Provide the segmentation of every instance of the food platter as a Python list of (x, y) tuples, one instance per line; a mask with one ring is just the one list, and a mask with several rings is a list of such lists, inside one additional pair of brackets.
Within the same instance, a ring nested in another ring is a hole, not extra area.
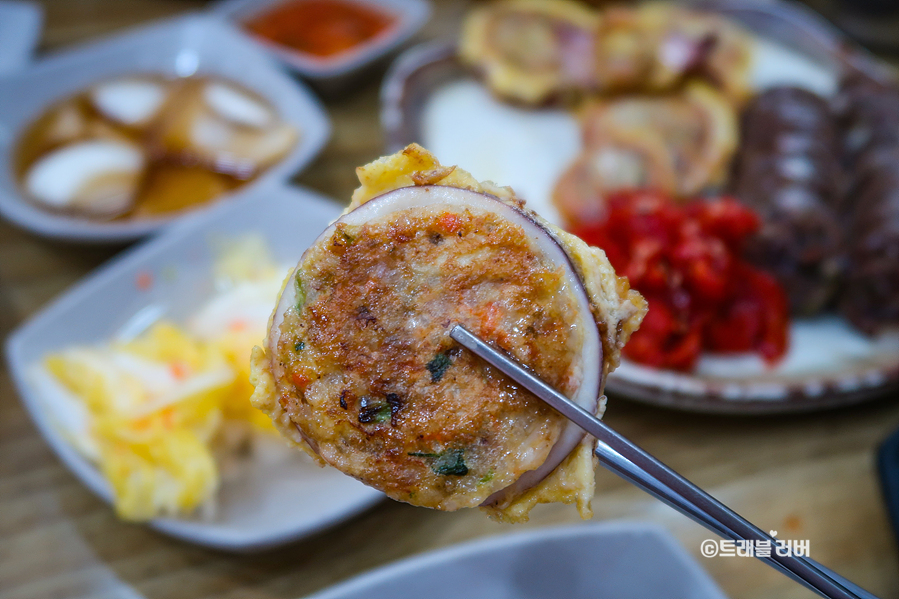
[[(74, 345), (96, 344), (128, 330), (141, 329), (164, 317), (182, 323), (215, 293), (214, 254), (210, 241), (253, 233), (268, 239), (273, 257), (285, 264), (295, 260), (326, 224), (341, 212), (335, 203), (310, 191), (269, 183), (254, 193), (194, 215), (154, 239), (127, 252), (75, 286), (12, 333), (6, 343), (5, 351), (9, 369), (23, 402), (41, 434), (72, 473), (97, 495), (111, 504), (114, 490), (98, 466), (77, 448), (78, 413), (59, 391), (41, 361), (47, 354)], [(148, 522), (155, 530), (185, 541), (223, 550), (242, 552), (266, 549), (303, 537), (357, 514), (383, 498), (382, 494), (332, 469), (323, 469), (273, 436), (264, 439), (258, 451), (236, 457), (223, 472), (212, 515), (200, 513), (182, 517), (159, 517)], [(149, 276), (155, 281), (150, 287), (135, 283)]]
[[(457, 58), (455, 45), (433, 44), (411, 49), (394, 64), (383, 85), (381, 118), (390, 152), (419, 141), (449, 164), (462, 163), (478, 178), (512, 186), (530, 207), (552, 222), (561, 224), (559, 214), (549, 198), (554, 181), (577, 153), (580, 143), (577, 122), (565, 109), (549, 107), (532, 110), (498, 101)], [(647, 367), (627, 360), (609, 378), (606, 391), (661, 406), (704, 412), (755, 414), (805, 411), (847, 405), (884, 395), (899, 388), (899, 338), (893, 332), (867, 338), (839, 316), (826, 314), (814, 317), (792, 319), (790, 328), (791, 348), (782, 361), (774, 368), (749, 355), (704, 355), (691, 373)], [(787, 84), (805, 88), (826, 97), (834, 95), (839, 81), (848, 75), (882, 81), (889, 78), (889, 68), (849, 41), (817, 14), (796, 4), (778, 1), (752, 2), (715, 0), (690, 4), (696, 8), (726, 16), (760, 38), (752, 79), (756, 91)]]

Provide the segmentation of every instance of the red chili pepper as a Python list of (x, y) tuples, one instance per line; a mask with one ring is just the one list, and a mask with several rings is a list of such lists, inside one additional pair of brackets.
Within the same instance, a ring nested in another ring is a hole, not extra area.
[(645, 295), (650, 311), (623, 351), (630, 359), (652, 366), (685, 370), (692, 368), (703, 349), (724, 352), (758, 352), (771, 364), (784, 355), (787, 346), (788, 304), (783, 290), (771, 276), (756, 269), (743, 260), (741, 253), (746, 241), (761, 225), (757, 215), (734, 199), (698, 200), (679, 206), (663, 194), (647, 191), (620, 192), (609, 198), (605, 219), (600, 222), (586, 223), (572, 231), (588, 242), (603, 248), (615, 269), (629, 278), (631, 285)]

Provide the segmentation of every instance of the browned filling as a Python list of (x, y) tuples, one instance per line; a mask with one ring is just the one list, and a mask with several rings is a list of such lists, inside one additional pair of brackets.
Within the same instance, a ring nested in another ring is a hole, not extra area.
[(473, 506), (542, 463), (562, 429), (562, 417), (486, 364), (459, 348), (448, 336), (449, 329), (458, 322), (514, 355), (570, 397), (582, 378), (577, 358), (582, 335), (569, 324), (578, 304), (561, 267), (551, 264), (533, 249), (521, 228), (493, 214), (432, 207), (410, 209), (358, 227), (339, 224), (331, 238), (311, 248), (290, 284), (298, 287), (299, 306), (286, 311), (275, 353), (290, 383), (281, 386), (281, 404), (312, 446), (327, 462), (398, 499), (445, 509)]

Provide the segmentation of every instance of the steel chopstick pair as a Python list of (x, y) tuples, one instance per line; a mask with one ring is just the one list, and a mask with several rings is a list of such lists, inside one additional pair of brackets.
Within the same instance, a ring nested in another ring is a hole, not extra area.
[(738, 542), (769, 542), (770, 555), (757, 557), (824, 597), (831, 599), (876, 599), (875, 596), (807, 557), (786, 552), (784, 556), (777, 552), (778, 541), (734, 512), (729, 508), (609, 427), (593, 414), (574, 403), (537, 377), (532, 372), (504, 353), (492, 347), (460, 325), (455, 325), (449, 334), (454, 340), (495, 367), (554, 408), (597, 440), (596, 454), (603, 466), (723, 537)]

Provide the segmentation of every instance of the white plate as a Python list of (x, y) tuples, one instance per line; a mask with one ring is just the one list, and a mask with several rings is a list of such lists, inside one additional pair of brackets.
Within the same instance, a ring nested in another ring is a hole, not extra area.
[(309, 599), (545, 599), (553, 597), (568, 599), (726, 599), (724, 594), (683, 548), (663, 528), (642, 523), (610, 522), (558, 528), (549, 528), (479, 540), (411, 558), (373, 571), (309, 597)]
[[(398, 48), (420, 29), (429, 18), (431, 11), (430, 3), (425, 0), (355, 0), (361, 3), (383, 8), (398, 17), (398, 22), (388, 31), (350, 51), (331, 57), (319, 59), (248, 34), (265, 49), (275, 55), (287, 66), (304, 77), (314, 80), (337, 80), (347, 76)], [(238, 27), (252, 17), (269, 10), (285, 0), (223, 0), (213, 5), (213, 13), (233, 21)]]
[[(53, 418), (61, 409), (52, 395), (42, 391), (48, 381), (35, 377), (35, 366), (46, 354), (77, 344), (96, 344), (107, 340), (139, 313), (163, 315), (182, 322), (213, 294), (212, 255), (209, 240), (256, 231), (265, 237), (277, 262), (291, 265), (341, 210), (335, 203), (304, 189), (269, 184), (230, 202), (189, 218), (154, 239), (120, 255), (62, 295), (11, 335), (6, 346), (8, 365), (23, 402), (43, 436), (67, 466), (84, 484), (108, 502), (112, 494), (100, 471), (72, 447)], [(227, 550), (244, 551), (263, 548), (297, 539), (363, 510), (384, 496), (332, 468), (321, 469), (292, 450), (259, 453), (225, 479), (218, 497), (218, 514), (211, 522), (198, 519), (158, 519), (150, 523), (154, 528), (183, 540)], [(148, 289), (140, 290), (136, 282), (149, 274), (154, 284)]]
[[(283, 119), (295, 126), (301, 132), (298, 144), (287, 156), (239, 189), (239, 194), (270, 181), (284, 181), (308, 164), (320, 151), (330, 135), (330, 124), (324, 109), (308, 89), (285, 73), (253, 43), (226, 23), (208, 15), (189, 15), (138, 28), (98, 42), (93, 42), (55, 54), (5, 79), (0, 87), (0, 214), (21, 226), (43, 235), (77, 241), (100, 242), (119, 242), (135, 239), (158, 230), (184, 214), (160, 218), (145, 218), (102, 223), (54, 214), (40, 209), (23, 198), (12, 172), (12, 155), (19, 133), (49, 105), (94, 83), (120, 75), (138, 73), (160, 73), (173, 77), (197, 74), (216, 74), (235, 81), (257, 92), (271, 102)], [(202, 211), (220, 200), (195, 210)]]
[(32, 54), (40, 39), (42, 19), (42, 11), (36, 3), (31, 2), (6, 0), (0, 2), (0, 75), (11, 73), (23, 67), (31, 60)]

